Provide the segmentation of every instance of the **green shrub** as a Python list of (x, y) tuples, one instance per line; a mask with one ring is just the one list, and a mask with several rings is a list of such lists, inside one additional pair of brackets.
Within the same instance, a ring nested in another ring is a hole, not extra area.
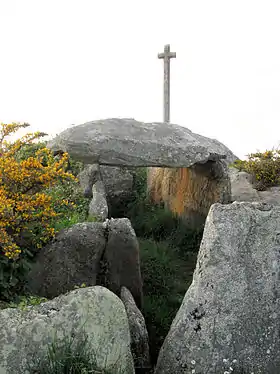
[(24, 250), (19, 260), (15, 260), (9, 259), (5, 256), (1, 256), (0, 267), (0, 301), (5, 305), (7, 301), (12, 301), (18, 293), (22, 293), (22, 286), (25, 282), (26, 274), (30, 268), (30, 256), (28, 251)]
[(255, 153), (248, 155), (248, 160), (239, 160), (235, 161), (233, 165), (241, 171), (245, 171), (249, 173), (253, 176), (254, 180), (254, 185), (257, 190), (264, 190), (269, 187), (275, 186), (280, 184), (280, 150), (272, 150), (261, 153)]
[[(17, 161), (27, 160), (30, 157), (34, 157), (36, 151), (40, 149), (44, 149), (47, 145), (48, 141), (39, 141), (37, 142), (23, 145), (19, 151), (17, 153), (16, 157)], [(82, 171), (84, 165), (83, 162), (77, 161), (72, 158), (69, 158), (66, 169), (69, 172), (76, 176)], [(45, 156), (42, 162), (42, 163), (45, 167), (46, 165), (47, 159)], [(60, 158), (60, 155), (57, 155), (56, 158)]]
[(70, 157), (69, 160), (68, 168), (68, 172), (70, 172), (75, 176), (76, 176), (82, 171), (84, 167), (84, 163), (79, 161), (77, 161)]
[[(81, 189), (77, 183), (73, 181), (66, 181), (68, 182), (58, 183), (54, 186), (46, 190), (46, 194), (52, 197), (54, 202), (55, 202), (53, 206), (54, 210), (58, 213), (62, 213), (64, 218), (75, 217), (75, 216), (79, 217), (80, 222), (87, 220), (88, 211), (88, 207), (90, 202), (90, 198), (85, 198)], [(57, 202), (64, 199), (75, 205), (75, 212), (70, 211), (67, 206), (61, 208)]]
[[(37, 150), (44, 149), (46, 146), (47, 142), (45, 141), (39, 141), (37, 142), (25, 144), (19, 149), (15, 156), (16, 160), (19, 161), (27, 160), (30, 157), (34, 157), (35, 154)], [(47, 160), (46, 156), (45, 158), (44, 156), (42, 163), (42, 165), (46, 166)]]

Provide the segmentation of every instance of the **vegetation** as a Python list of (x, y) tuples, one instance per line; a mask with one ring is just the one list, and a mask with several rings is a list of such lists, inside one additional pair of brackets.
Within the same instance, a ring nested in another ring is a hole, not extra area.
[(245, 171), (249, 173), (253, 176), (254, 180), (254, 185), (257, 190), (264, 190), (269, 187), (275, 186), (280, 184), (280, 149), (274, 150), (267, 151), (263, 153), (259, 152), (248, 155), (248, 160), (238, 160), (234, 162), (234, 166), (240, 170)]
[(18, 308), (22, 310), (26, 310), (28, 308), (26, 307), (38, 305), (43, 302), (46, 302), (47, 300), (46, 298), (34, 296), (15, 296), (13, 301), (7, 304), (7, 307), (12, 308)]

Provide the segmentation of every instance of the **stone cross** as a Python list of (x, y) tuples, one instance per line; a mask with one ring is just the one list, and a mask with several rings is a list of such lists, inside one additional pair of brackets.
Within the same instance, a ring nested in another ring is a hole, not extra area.
[(169, 45), (165, 45), (163, 53), (159, 53), (158, 56), (159, 59), (164, 59), (164, 122), (169, 122), (170, 120), (170, 59), (172, 58), (176, 58), (176, 52), (170, 52), (170, 45), (168, 44)]

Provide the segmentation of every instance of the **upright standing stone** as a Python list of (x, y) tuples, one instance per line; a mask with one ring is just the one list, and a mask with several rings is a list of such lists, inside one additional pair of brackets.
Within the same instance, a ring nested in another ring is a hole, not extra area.
[(141, 309), (143, 305), (143, 296), (140, 262), (139, 244), (134, 230), (128, 218), (113, 219), (107, 221), (108, 224), (107, 229), (107, 242), (103, 259), (105, 263), (104, 285), (109, 289), (119, 296), (121, 291), (121, 287), (124, 286), (130, 291), (135, 301), (138, 308)]
[(280, 291), (280, 207), (257, 203), (236, 202), (228, 205), (213, 204), (207, 218), (192, 283), (174, 320), (159, 355), (155, 374), (190, 374), (250, 373), (259, 374), (278, 374), (280, 370)]
[(165, 45), (163, 53), (159, 53), (158, 56), (159, 59), (164, 59), (164, 122), (169, 122), (170, 120), (170, 59), (172, 58), (176, 58), (176, 52), (170, 52), (170, 45), (168, 44), (169, 45)]
[(144, 370), (146, 369), (146, 371), (151, 370), (150, 356), (149, 351), (149, 338), (144, 318), (141, 312), (138, 308), (130, 291), (126, 287), (122, 287), (121, 290), (120, 297), (125, 307), (128, 319), (131, 341), (131, 350), (134, 360), (135, 366), (138, 370), (142, 369), (144, 374)]

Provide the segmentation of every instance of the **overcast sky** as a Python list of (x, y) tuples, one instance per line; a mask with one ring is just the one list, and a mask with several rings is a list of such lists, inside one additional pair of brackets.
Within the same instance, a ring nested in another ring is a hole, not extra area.
[(180, 0), (26, 0), (0, 0), (0, 122), (25, 121), (30, 123), (32, 131), (43, 131), (54, 135), (73, 124), (111, 117), (130, 117), (145, 121), (161, 121), (163, 117), (163, 61), (157, 58), (157, 54), (163, 51), (164, 44), (171, 43), (171, 50), (177, 52), (177, 58), (171, 60), (171, 121), (200, 134), (220, 140), (241, 158), (248, 153), (279, 146), (280, 140), (280, 0)]

